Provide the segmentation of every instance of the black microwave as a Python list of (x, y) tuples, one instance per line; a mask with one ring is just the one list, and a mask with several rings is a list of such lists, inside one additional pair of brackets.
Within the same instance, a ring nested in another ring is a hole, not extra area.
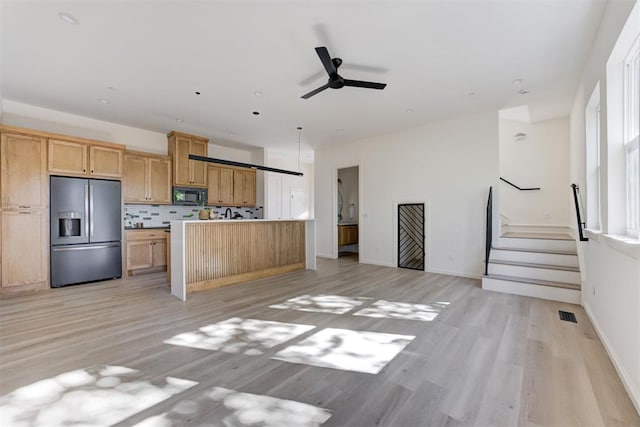
[(182, 187), (173, 187), (173, 205), (183, 205), (192, 206), (205, 205), (207, 202), (207, 189), (198, 188)]

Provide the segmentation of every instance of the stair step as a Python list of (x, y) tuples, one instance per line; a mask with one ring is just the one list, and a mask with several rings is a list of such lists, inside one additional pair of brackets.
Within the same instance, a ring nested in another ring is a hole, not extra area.
[(504, 247), (492, 246), (492, 250), (494, 249), (499, 250), (521, 252), (526, 252), (547, 254), (566, 255), (577, 255), (577, 251), (568, 251), (548, 249), (525, 248), (511, 247)]
[(531, 279), (511, 276), (491, 274), (484, 277), (501, 280), (538, 285), (569, 289), (577, 290), (581, 290), (581, 286), (578, 284), (574, 284), (561, 282), (557, 282), (538, 279)]
[(537, 238), (501, 237), (496, 241), (492, 243), (501, 249), (515, 248), (518, 249), (549, 251), (559, 251), (577, 253), (576, 241), (572, 240), (538, 239)]
[(574, 285), (567, 283), (556, 282), (540, 280), (525, 279), (518, 277), (499, 275), (483, 276), (482, 283), (483, 290), (512, 294), (563, 302), (565, 303), (580, 304), (581, 300), (581, 290), (579, 285)]
[(574, 272), (579, 272), (579, 267), (557, 265), (545, 264), (526, 262), (514, 261), (498, 260), (490, 259), (489, 262), (491, 264), (498, 264), (536, 268), (555, 270), (569, 271)]
[(506, 232), (499, 237), (504, 238), (514, 238), (533, 239), (556, 240), (574, 240), (570, 235), (563, 233), (553, 233), (531, 232)]
[(491, 275), (499, 275), (541, 280), (579, 284), (581, 283), (581, 276), (576, 267), (571, 267), (567, 268), (554, 265), (549, 265), (530, 263), (503, 261), (498, 261), (490, 260), (488, 266), (488, 273)]

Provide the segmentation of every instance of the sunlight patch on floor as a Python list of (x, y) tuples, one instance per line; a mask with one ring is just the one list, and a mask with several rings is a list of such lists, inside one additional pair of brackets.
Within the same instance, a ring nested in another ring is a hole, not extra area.
[[(330, 418), (331, 414), (328, 410), (304, 403), (261, 395), (239, 392), (219, 387), (215, 387), (210, 390), (201, 394), (196, 401), (180, 402), (170, 411), (147, 419), (136, 425), (136, 427), (167, 427), (185, 424), (199, 415), (204, 419), (216, 420), (216, 424), (211, 423), (206, 425), (277, 427), (285, 426), (308, 427), (319, 426)], [(216, 408), (217, 403), (223, 405)]]
[(69, 372), (22, 387), (0, 398), (0, 410), (3, 426), (41, 426), (46, 427), (75, 425), (90, 426), (108, 426), (123, 420), (197, 384), (193, 381), (169, 377), (165, 379), (144, 379), (138, 371), (124, 367), (101, 365)]
[(338, 314), (344, 314), (354, 309), (371, 299), (366, 297), (354, 297), (334, 295), (302, 295), (285, 301), (279, 304), (269, 306), (269, 308), (282, 309), (292, 309), (302, 311), (327, 313)]
[(396, 302), (381, 300), (374, 302), (370, 307), (363, 308), (353, 315), (380, 318), (384, 318), (410, 320), (427, 321), (431, 321), (435, 319), (441, 311), (449, 305), (449, 302), (437, 302), (429, 304), (417, 304), (402, 302)]
[(326, 328), (308, 337), (297, 344), (287, 347), (271, 358), (290, 362), (344, 370), (376, 374), (411, 342), (415, 336), (393, 334), (343, 329)]
[(205, 326), (194, 332), (182, 333), (164, 341), (167, 344), (216, 351), (220, 350), (225, 352), (237, 354), (242, 353), (246, 355), (260, 355), (267, 349), (288, 341), (314, 328), (316, 326), (250, 319), (233, 318), (220, 322)]

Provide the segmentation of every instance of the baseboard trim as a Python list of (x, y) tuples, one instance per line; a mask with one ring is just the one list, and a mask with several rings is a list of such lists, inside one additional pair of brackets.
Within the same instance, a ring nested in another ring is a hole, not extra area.
[(332, 256), (334, 255), (330, 254), (325, 254), (317, 253), (316, 256), (321, 258), (332, 259), (338, 259)]
[(397, 265), (392, 263), (388, 263), (379, 261), (361, 258), (359, 258), (359, 262), (365, 264), (376, 265), (380, 266), (397, 268)]
[(451, 276), (467, 278), (481, 280), (483, 276), (482, 274), (465, 273), (434, 268), (430, 268), (424, 271), (429, 272), (431, 273), (447, 275)]
[(619, 360), (620, 360), (615, 350), (606, 337), (595, 318), (592, 310), (587, 302), (585, 302), (584, 307), (586, 313), (590, 320), (608, 355), (630, 398), (637, 412), (640, 413), (640, 393), (634, 386), (630, 379), (630, 376)]

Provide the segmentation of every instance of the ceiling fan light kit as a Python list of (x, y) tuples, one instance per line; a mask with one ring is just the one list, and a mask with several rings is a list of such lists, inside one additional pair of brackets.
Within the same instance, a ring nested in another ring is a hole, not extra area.
[(300, 98), (307, 99), (329, 88), (334, 89), (340, 89), (346, 86), (381, 90), (386, 87), (386, 83), (380, 83), (356, 80), (345, 79), (339, 75), (337, 70), (343, 62), (341, 58), (331, 58), (329, 53), (326, 47), (316, 47), (315, 49), (329, 77), (328, 83), (305, 94)]

